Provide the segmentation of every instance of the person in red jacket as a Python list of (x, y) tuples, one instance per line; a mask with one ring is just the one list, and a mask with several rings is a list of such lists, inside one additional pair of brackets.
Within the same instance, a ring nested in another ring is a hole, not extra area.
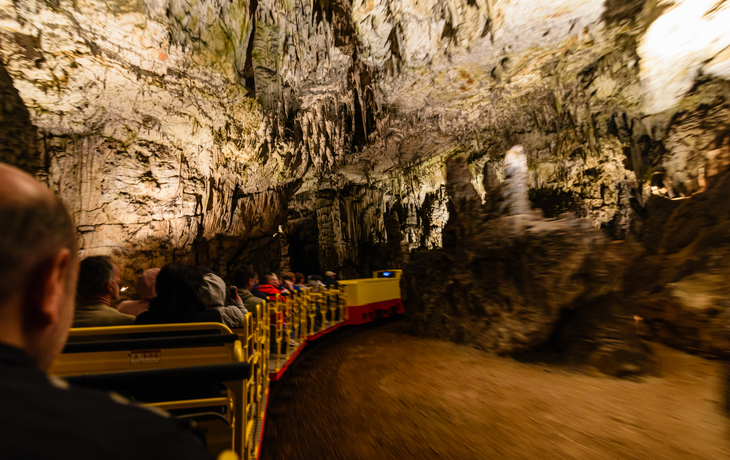
[(266, 294), (269, 301), (276, 300), (276, 295), (279, 294), (283, 295), (289, 292), (288, 290), (282, 287), (279, 280), (277, 275), (273, 273), (269, 273), (261, 276), (263, 283), (258, 286), (258, 290)]

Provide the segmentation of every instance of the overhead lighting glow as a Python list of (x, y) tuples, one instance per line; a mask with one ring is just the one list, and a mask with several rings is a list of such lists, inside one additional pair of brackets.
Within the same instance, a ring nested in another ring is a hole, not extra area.
[(715, 61), (724, 59), (721, 54), (730, 44), (730, 3), (719, 4), (717, 0), (662, 0), (659, 4), (667, 7), (666, 11), (651, 25), (641, 41), (639, 48), (642, 83), (647, 94), (646, 101), (648, 113), (659, 113), (674, 106), (691, 88), (697, 75), (702, 68), (721, 77), (727, 77), (729, 65), (720, 65)]

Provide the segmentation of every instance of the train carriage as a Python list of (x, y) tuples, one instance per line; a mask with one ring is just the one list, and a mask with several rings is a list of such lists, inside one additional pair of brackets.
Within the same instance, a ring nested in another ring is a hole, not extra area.
[(341, 281), (338, 288), (302, 291), (286, 296), (279, 296), (246, 315), (246, 327), (232, 330), (219, 323), (181, 324), (72, 329), (68, 346), (55, 362), (50, 374), (70, 379), (75, 384), (107, 390), (123, 391), (128, 388), (186, 379), (225, 383), (225, 389), (218, 398), (157, 402), (150, 405), (167, 409), (192, 409), (223, 405), (223, 419), (228, 426), (229, 445), (238, 458), (247, 460), (259, 457), (269, 395), (269, 382), (279, 380), (307, 344), (343, 326), (358, 325), (403, 313), (399, 286), (401, 270), (385, 270), (375, 272), (372, 278)]

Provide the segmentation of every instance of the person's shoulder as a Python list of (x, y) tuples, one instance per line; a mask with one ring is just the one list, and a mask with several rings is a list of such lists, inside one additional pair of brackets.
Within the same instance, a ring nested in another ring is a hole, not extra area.
[[(108, 422), (100, 422), (99, 417), (109, 422), (107, 429), (98, 428), (94, 434), (97, 442), (106, 435), (108, 444), (115, 445), (119, 452), (126, 451), (136, 459), (157, 459), (161, 458), (192, 459), (209, 459), (210, 455), (205, 450), (201, 440), (165, 412), (133, 404), (121, 396), (82, 389), (72, 388), (68, 397), (79, 400), (79, 405), (92, 403), (85, 409), (89, 410), (88, 425), (103, 425)], [(93, 428), (87, 428), (91, 436)]]
[(74, 316), (73, 327), (99, 327), (123, 325), (130, 325), (135, 323), (136, 317), (128, 314), (122, 313), (111, 307), (105, 306), (105, 308), (98, 308), (91, 310), (77, 310)]
[[(122, 397), (86, 389), (71, 387), (62, 379), (52, 378), (50, 384), (39, 379), (28, 381), (21, 387), (10, 388), (10, 394), (4, 394), (3, 412), (0, 416), (4, 436), (0, 440), (0, 450), (10, 458), (45, 458), (73, 458), (79, 460), (102, 458), (120, 459), (131, 458), (143, 460), (164, 458), (187, 459), (209, 459), (210, 455), (205, 450), (200, 438), (185, 430), (180, 423), (160, 411), (156, 413), (146, 408), (132, 404)], [(42, 443), (34, 442), (38, 438), (44, 439)]]
[(111, 307), (107, 308), (109, 309), (100, 310), (98, 315), (101, 321), (103, 326), (126, 325), (130, 325), (134, 323), (137, 318), (133, 315), (123, 313)]
[(257, 305), (262, 305), (265, 301), (263, 298), (257, 297), (253, 295), (251, 295), (247, 300), (249, 303)]
[(118, 311), (124, 314), (135, 316), (135, 317), (144, 312), (149, 308), (149, 300), (145, 299), (141, 299), (139, 300), (129, 301), (125, 301), (121, 303), (118, 307)]

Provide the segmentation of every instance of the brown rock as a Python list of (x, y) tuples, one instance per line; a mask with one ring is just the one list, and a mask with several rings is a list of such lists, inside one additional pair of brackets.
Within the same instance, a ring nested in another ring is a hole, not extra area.
[[(471, 344), (479, 348), (507, 354), (520, 355), (553, 347), (576, 363), (593, 365), (602, 371), (614, 375), (637, 374), (647, 369), (647, 354), (637, 338), (632, 319), (627, 319), (621, 300), (614, 296), (604, 297), (612, 288), (621, 260), (609, 257), (609, 246), (604, 236), (587, 222), (573, 218), (548, 220), (535, 213), (498, 217), (484, 209), (470, 182), (464, 159), (453, 159), (447, 165), (447, 190), (449, 194), (449, 221), (444, 229), (444, 249), (413, 254), (404, 270), (402, 289), (406, 309), (418, 331), (429, 335)], [(503, 196), (504, 203), (515, 195)]]

